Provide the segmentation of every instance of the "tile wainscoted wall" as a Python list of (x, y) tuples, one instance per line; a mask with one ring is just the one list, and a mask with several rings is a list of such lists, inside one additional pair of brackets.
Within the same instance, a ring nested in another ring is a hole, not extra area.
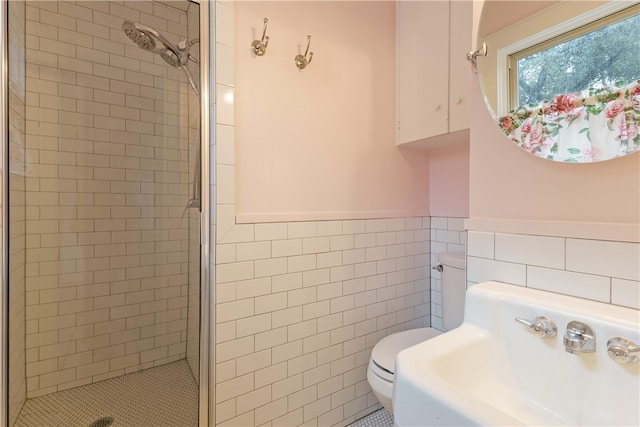
[(514, 234), (468, 231), (467, 279), (470, 285), (489, 280), (494, 280), (623, 306), (640, 309), (640, 244), (636, 243)]
[(430, 241), (429, 218), (400, 218), (392, 219), (251, 224), (241, 225), (245, 231), (234, 235), (237, 242), (217, 245), (216, 328), (216, 421), (218, 425), (323, 425), (346, 424), (380, 407), (367, 384), (366, 371), (371, 349), (379, 339), (393, 332), (430, 325)]
[[(464, 228), (464, 219), (451, 217), (431, 217), (431, 225), (430, 229), (431, 241), (431, 265), (435, 266), (439, 264), (438, 259), (438, 254), (442, 252), (462, 253), (466, 253), (467, 238), (467, 234)], [(441, 272), (431, 269), (431, 326), (439, 330), (443, 330), (442, 321)]]
[(371, 349), (380, 338), (392, 332), (430, 324), (430, 218), (363, 219), (359, 220), (235, 224), (235, 120), (233, 98), (235, 84), (234, 63), (234, 2), (217, 2), (216, 6), (215, 141), (216, 180), (211, 189), (215, 195), (216, 264), (215, 339), (215, 420), (217, 426), (298, 425), (346, 425), (380, 407), (366, 382), (366, 370)]

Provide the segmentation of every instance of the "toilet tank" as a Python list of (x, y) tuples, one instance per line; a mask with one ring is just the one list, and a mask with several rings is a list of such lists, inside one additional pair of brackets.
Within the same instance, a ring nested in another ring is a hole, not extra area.
[(465, 254), (443, 252), (438, 254), (438, 262), (442, 265), (441, 282), (442, 306), (442, 312), (443, 326), (446, 331), (456, 328), (462, 324), (464, 316), (464, 309), (466, 286), (466, 281)]

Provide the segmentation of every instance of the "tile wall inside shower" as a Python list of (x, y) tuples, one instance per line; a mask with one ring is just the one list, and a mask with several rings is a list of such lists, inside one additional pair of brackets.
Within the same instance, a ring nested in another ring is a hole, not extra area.
[(183, 211), (190, 193), (188, 110), (190, 91), (180, 70), (167, 66), (159, 56), (140, 49), (125, 36), (120, 27), (125, 19), (150, 25), (175, 43), (187, 36), (187, 14), (181, 10), (154, 2), (59, 2), (47, 1), (26, 3), (26, 154), (29, 162), (26, 181), (26, 359), (27, 397), (33, 397), (94, 382), (186, 357), (189, 217)]

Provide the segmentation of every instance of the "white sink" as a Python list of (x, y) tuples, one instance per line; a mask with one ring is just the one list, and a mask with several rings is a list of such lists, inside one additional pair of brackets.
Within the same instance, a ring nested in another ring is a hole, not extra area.
[[(618, 363), (607, 355), (607, 341), (613, 337), (624, 337), (640, 345), (640, 311), (496, 282), (487, 282), (472, 287), (467, 291), (464, 322), (460, 327), (400, 352), (397, 358), (393, 400), (395, 422), (399, 426), (462, 426), (466, 425), (499, 426), (553, 426), (557, 425), (620, 426), (640, 426), (640, 362)], [(595, 338), (595, 352), (572, 354), (564, 350), (563, 339), (567, 324), (575, 319), (592, 327)], [(530, 333), (526, 325), (514, 321), (515, 316), (532, 320), (537, 316), (545, 316), (557, 324), (557, 336), (550, 338), (543, 338)]]

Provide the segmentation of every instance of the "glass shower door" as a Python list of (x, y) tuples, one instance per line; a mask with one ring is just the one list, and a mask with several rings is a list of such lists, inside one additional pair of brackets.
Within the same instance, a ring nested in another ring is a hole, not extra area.
[(199, 154), (201, 141), (200, 56), (200, 3), (185, 1), (149, 1), (123, 2), (12, 1), (4, 3), (9, 13), (8, 45), (8, 169), (2, 170), (9, 196), (2, 206), (7, 217), (4, 294), (8, 296), (8, 322), (3, 323), (8, 344), (8, 422), (9, 426), (117, 424), (122, 425), (197, 425), (198, 419), (201, 336), (201, 214), (193, 205), (193, 185), (199, 181)]

